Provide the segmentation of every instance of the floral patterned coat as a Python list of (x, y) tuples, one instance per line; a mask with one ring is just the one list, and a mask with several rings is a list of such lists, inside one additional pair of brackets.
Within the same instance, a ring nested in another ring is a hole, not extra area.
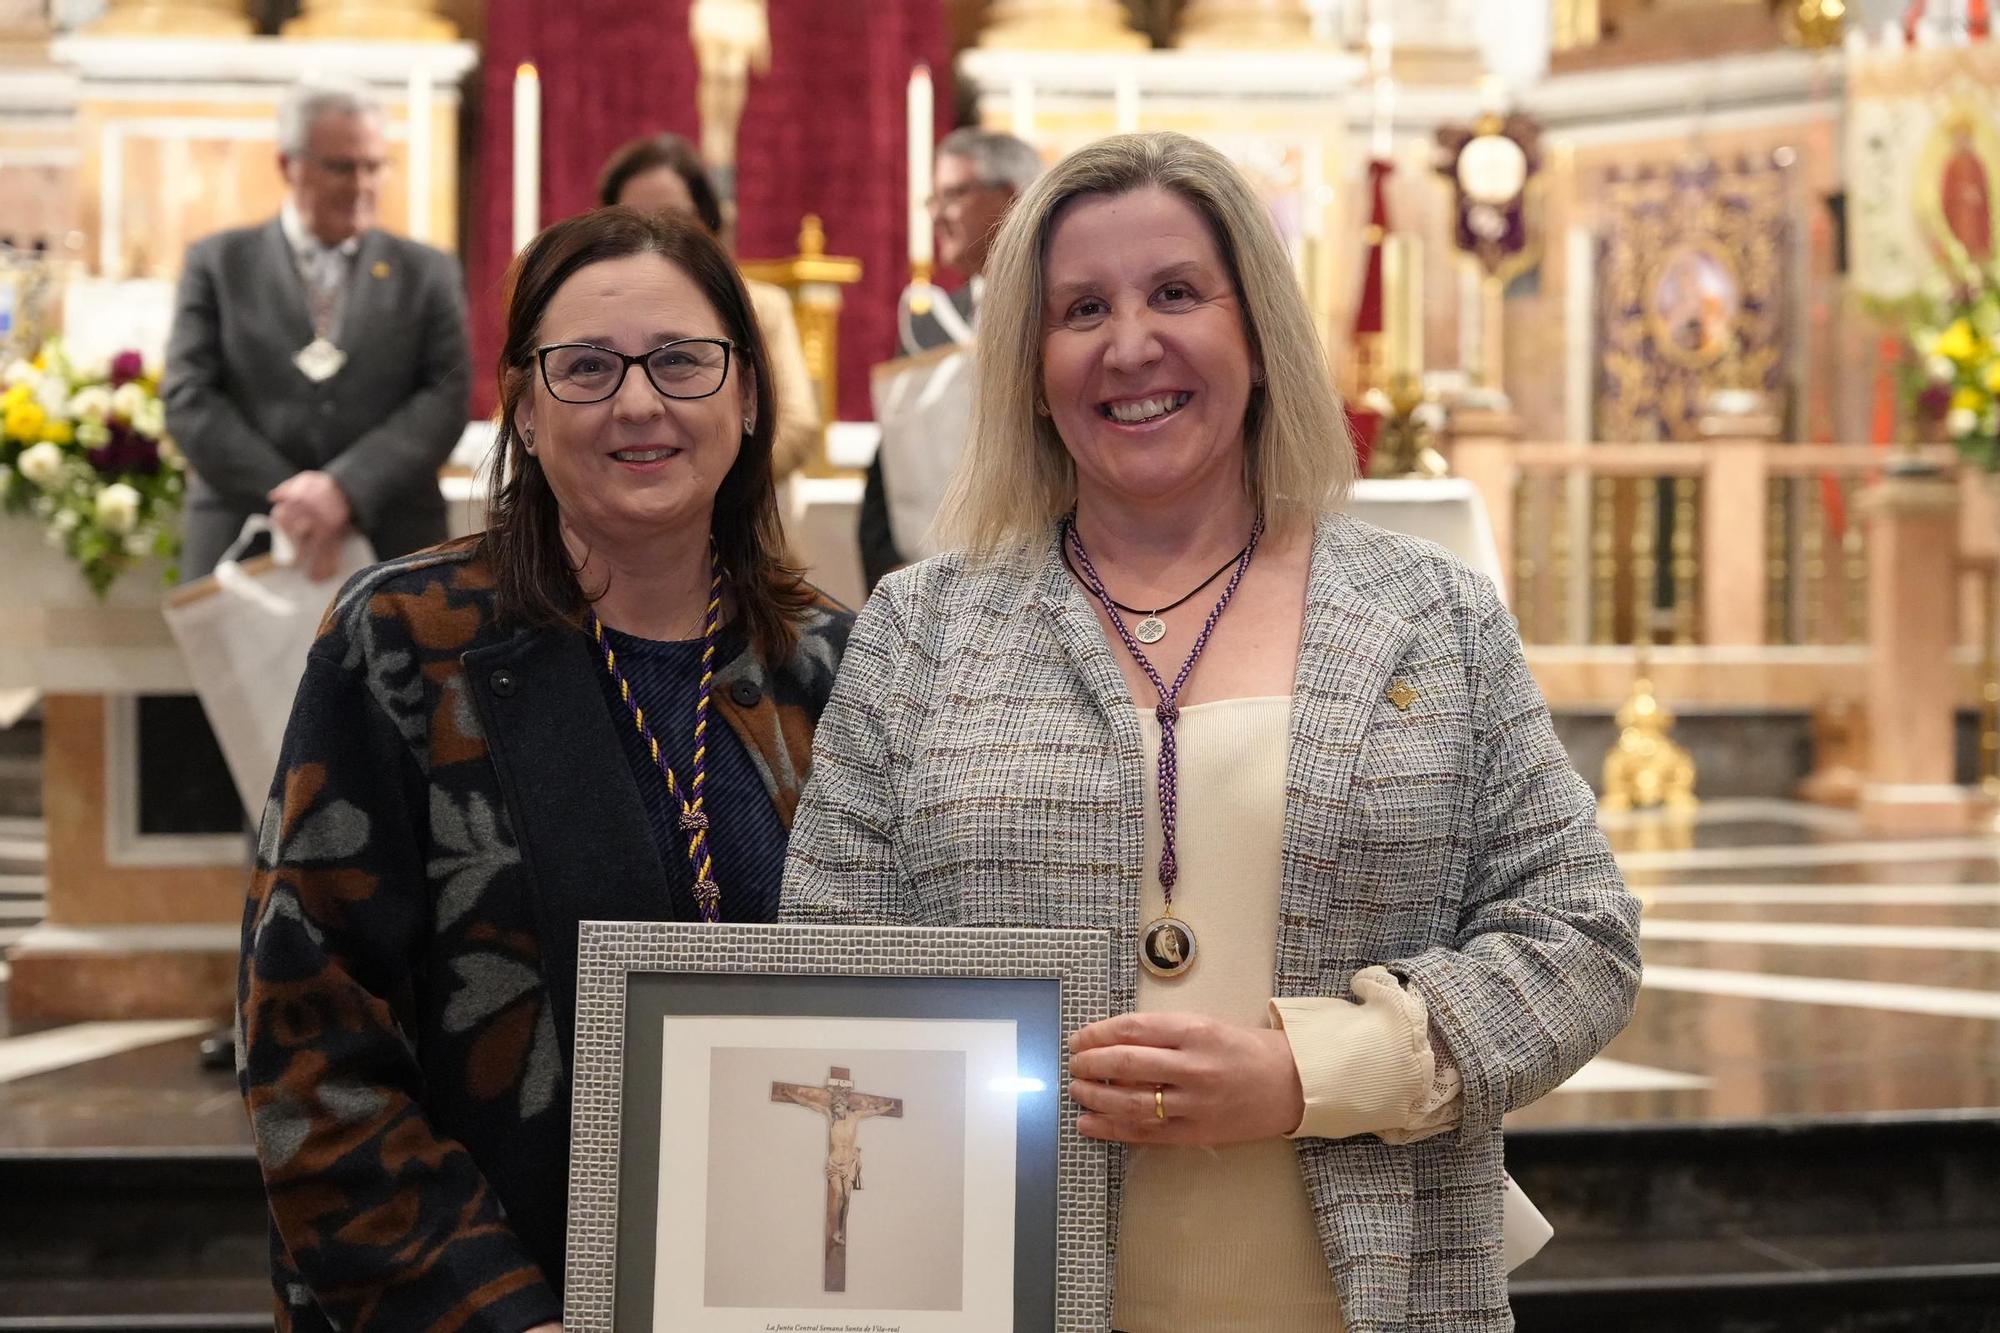
[[(656, 918), (663, 872), (583, 634), (499, 627), (492, 573), (471, 538), (375, 567), (354, 579), (335, 600), (307, 663), (263, 825), (245, 918), (239, 986), (239, 1073), (268, 1190), (279, 1329), (514, 1332), (560, 1317), (569, 1133), (569, 1077), (578, 920)], [(812, 731), (830, 690), (852, 617), (828, 601), (811, 612), (792, 658), (774, 671), (747, 652), (719, 668), (712, 707), (742, 738), (787, 829), (809, 764)]]

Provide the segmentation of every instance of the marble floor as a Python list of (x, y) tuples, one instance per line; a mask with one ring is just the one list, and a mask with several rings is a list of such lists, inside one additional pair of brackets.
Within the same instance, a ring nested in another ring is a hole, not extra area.
[(1646, 817), (1604, 818), (1629, 882), (1644, 904), (1642, 934), (1646, 974), (1633, 1024), (1563, 1090), (1509, 1117), (1513, 1126), (1751, 1120), (2000, 1108), (2000, 838), (1870, 839), (1846, 814), (1779, 802), (1716, 802), (1691, 826)]
[[(1844, 814), (1782, 802), (1712, 803), (1692, 825), (1629, 817), (1605, 819), (1631, 884), (1643, 900), (1646, 977), (1633, 1024), (1563, 1089), (1509, 1117), (1510, 1126), (1745, 1120), (2000, 1108), (2000, 837), (1888, 841), (1869, 838)], [(0, 1019), (0, 1152), (48, 1148), (181, 1146), (208, 1151), (244, 1148), (249, 1140), (231, 1076), (195, 1068), (200, 1024), (92, 1024), (10, 1034)], [(0, 826), (0, 941), (38, 914), (37, 829), (18, 821)]]

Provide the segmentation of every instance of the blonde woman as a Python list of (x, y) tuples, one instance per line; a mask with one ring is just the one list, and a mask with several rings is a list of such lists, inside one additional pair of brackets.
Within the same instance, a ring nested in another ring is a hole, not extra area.
[(1117, 1016), (1074, 1035), (1071, 1094), (1083, 1133), (1118, 1143), (1108, 1232), (1115, 1265), (1114, 1327), (1121, 1330), (1496, 1330), (1511, 1327), (1501, 1256), (1501, 1116), (1553, 1089), (1628, 1021), (1639, 978), (1635, 906), (1594, 823), (1592, 797), (1565, 757), (1495, 589), (1435, 546), (1373, 529), (1338, 513), (1355, 467), (1340, 405), (1278, 236), (1241, 175), (1214, 150), (1177, 134), (1111, 138), (1077, 152), (1039, 180), (1008, 216), (990, 264), (972, 440), (941, 522), (963, 549), (889, 577), (860, 617), (820, 730), (785, 874), (783, 916), (801, 920), (1108, 929)]

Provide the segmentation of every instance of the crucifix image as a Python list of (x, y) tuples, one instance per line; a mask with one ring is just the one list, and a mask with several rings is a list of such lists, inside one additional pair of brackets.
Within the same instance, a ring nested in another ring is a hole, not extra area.
[(846, 1232), (851, 1193), (861, 1188), (861, 1162), (857, 1139), (859, 1121), (872, 1116), (903, 1117), (902, 1099), (855, 1092), (849, 1068), (834, 1066), (822, 1087), (774, 1081), (771, 1087), (771, 1101), (796, 1103), (825, 1115), (828, 1121), (828, 1146), (825, 1166), (826, 1188), (824, 1291), (845, 1292)]

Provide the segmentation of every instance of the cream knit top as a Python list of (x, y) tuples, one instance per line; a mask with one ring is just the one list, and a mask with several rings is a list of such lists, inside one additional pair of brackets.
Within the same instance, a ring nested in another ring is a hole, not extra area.
[[(1253, 1027), (1283, 1026), (1290, 1036), (1308, 1106), (1297, 1135), (1336, 1137), (1371, 1132), (1398, 1143), (1441, 1131), (1457, 1121), (1459, 1088), (1455, 1071), (1432, 1055), (1424, 1004), (1379, 967), (1356, 974), (1353, 996), (1272, 1000), (1290, 706), (1289, 696), (1226, 700), (1185, 708), (1178, 719), (1177, 915), (1188, 921), (1197, 937), (1196, 963), (1176, 979), (1139, 973), (1138, 1009), (1194, 1012)], [(1288, 1140), (1274, 1139), (1219, 1148), (1135, 1147), (1129, 1155), (1116, 1266), (1115, 1328), (1126, 1333), (1326, 1333), (1343, 1325), (1294, 1148)], [(1147, 748), (1147, 833), (1140, 925), (1165, 910), (1157, 873), (1161, 844), (1156, 779), (1160, 730), (1152, 709), (1137, 709)]]

